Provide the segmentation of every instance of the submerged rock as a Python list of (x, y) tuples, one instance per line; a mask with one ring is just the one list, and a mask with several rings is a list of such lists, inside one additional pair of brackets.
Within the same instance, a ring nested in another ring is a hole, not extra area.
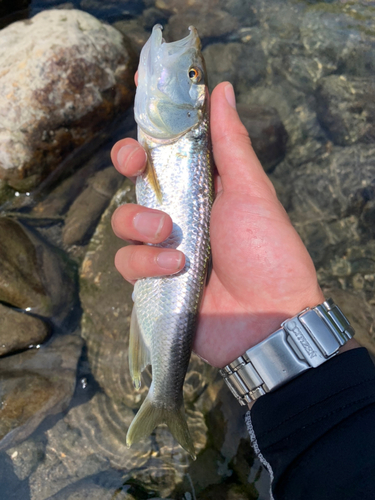
[[(126, 444), (126, 432), (134, 416), (133, 411), (122, 404), (110, 399), (104, 393), (98, 393), (89, 402), (71, 409), (64, 419), (46, 432), (47, 444), (44, 457), (29, 479), (32, 500), (44, 500), (58, 493), (64, 498), (63, 493), (69, 485), (76, 484), (69, 489), (79, 488), (80, 481), (107, 471), (107, 487), (117, 485), (126, 491), (127, 480), (132, 485), (139, 484), (143, 490), (156, 491), (164, 498), (171, 493), (182, 479), (189, 465), (187, 454), (173, 439), (166, 428), (158, 428), (154, 438), (150, 436), (128, 448)], [(199, 452), (206, 443), (206, 427), (202, 416), (188, 411), (187, 416), (189, 427)], [(114, 470), (121, 470), (121, 479), (116, 475), (111, 477)]]
[(335, 2), (331, 5), (326, 2), (320, 2), (308, 8), (303, 17), (300, 27), (303, 44), (307, 53), (310, 57), (319, 59), (321, 76), (326, 76), (337, 71), (348, 75), (373, 77), (375, 67), (375, 42), (374, 38), (375, 18), (373, 6), (364, 2)]
[[(266, 73), (267, 62), (262, 47), (254, 40), (250, 39), (247, 43), (239, 43), (235, 42), (226, 44), (222, 43), (215, 43), (207, 46), (203, 51), (207, 68), (210, 91), (221, 81), (228, 80), (233, 84), (236, 92), (245, 92), (250, 87), (265, 77)], [(244, 64), (244, 61), (251, 60), (251, 64)]]
[(322, 79), (316, 93), (317, 99), (317, 112), (319, 120), (327, 130), (333, 142), (338, 145), (344, 146), (359, 142), (366, 143), (371, 143), (375, 142), (375, 86), (373, 78), (355, 78), (333, 75), (326, 78)]
[(193, 25), (198, 31), (201, 40), (205, 40), (210, 38), (214, 38), (227, 35), (233, 31), (238, 27), (238, 21), (227, 12), (223, 10), (214, 10), (206, 17), (202, 12), (201, 8), (194, 11), (190, 10), (175, 14), (170, 17), (165, 30), (166, 35), (170, 41), (178, 40), (188, 35), (187, 27)]
[(6, 450), (6, 452), (12, 461), (13, 462), (14, 472), (21, 481), (25, 480), (37, 467), (41, 460), (44, 458), (45, 448), (44, 442), (30, 438), (29, 439), (20, 444)]
[(133, 58), (122, 35), (116, 30), (81, 10), (45, 10), (28, 21), (15, 23), (0, 31), (0, 47), (6, 47), (0, 54), (0, 114), (3, 118), (0, 140), (0, 177), (16, 190), (27, 191), (34, 187), (66, 157), (72, 150), (93, 138), (100, 128), (118, 112), (129, 105), (133, 96)]
[(25, 439), (31, 434), (47, 415), (56, 414), (66, 407), (74, 391), (76, 375), (76, 365), (81, 351), (82, 341), (78, 336), (66, 335), (57, 338), (49, 345), (1, 359), (0, 364), (1, 403), (0, 412), (0, 450)]
[(45, 242), (37, 234), (13, 219), (2, 217), (0, 221), (0, 300), (6, 303), (21, 309), (31, 310), (32, 313), (48, 317), (56, 324), (62, 324), (69, 315), (76, 302), (75, 277), (75, 272), (72, 264), (61, 251)]
[(338, 288), (327, 288), (323, 290), (326, 297), (330, 297), (337, 303), (349, 320), (355, 331), (355, 339), (364, 347), (366, 347), (375, 357), (375, 307), (367, 303), (365, 295), (359, 291), (345, 290)]
[(16, 351), (23, 350), (41, 344), (47, 339), (50, 330), (49, 326), (40, 319), (18, 311), (5, 306), (0, 303), (0, 315), (1, 319), (0, 326), (0, 356)]
[(111, 165), (105, 169), (97, 173), (88, 181), (88, 185), (72, 204), (67, 214), (62, 234), (64, 245), (82, 244), (86, 243), (91, 236), (94, 229), (100, 217), (110, 201), (113, 195), (117, 190), (123, 181), (123, 176), (118, 173)]
[(280, 118), (277, 111), (273, 108), (256, 106), (251, 107), (240, 103), (237, 108), (240, 117), (248, 132), (254, 149), (262, 165), (266, 172), (270, 172), (284, 158), (286, 151), (286, 147), (288, 135)]

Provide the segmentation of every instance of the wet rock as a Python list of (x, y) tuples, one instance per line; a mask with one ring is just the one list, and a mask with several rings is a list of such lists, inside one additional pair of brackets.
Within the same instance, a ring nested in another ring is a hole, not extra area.
[(327, 129), (331, 139), (334, 143), (342, 146), (349, 145), (358, 142), (371, 143), (375, 141), (375, 86), (373, 78), (349, 78), (342, 76), (332, 75), (322, 80), (316, 92), (317, 100), (317, 109), (318, 117), (323, 126)]
[(367, 187), (372, 186), (375, 173), (375, 147), (366, 145), (359, 145), (343, 148), (333, 148), (331, 152), (324, 155), (317, 161), (306, 165), (294, 174), (293, 212), (291, 214), (293, 220), (304, 220), (341, 218), (357, 210), (357, 193)]
[(139, 393), (135, 393), (133, 384), (129, 377), (127, 356), (128, 336), (132, 303), (131, 296), (133, 287), (122, 278), (116, 270), (113, 263), (117, 251), (125, 243), (115, 236), (112, 230), (110, 221), (113, 211), (124, 202), (135, 202), (134, 189), (130, 181), (126, 181), (123, 188), (114, 198), (103, 216), (89, 245), (88, 250), (82, 265), (80, 276), (80, 297), (83, 310), (82, 325), (82, 335), (86, 342), (88, 350), (88, 356), (94, 377), (109, 396), (118, 400), (122, 400), (128, 406), (134, 408), (138, 406), (145, 391), (144, 385)]
[(3, 131), (0, 140), (0, 177), (13, 187), (21, 191), (27, 191), (34, 187), (74, 149), (93, 138), (103, 125), (113, 118), (115, 114), (129, 105), (133, 96), (133, 59), (122, 35), (116, 30), (81, 10), (45, 10), (29, 21), (15, 23), (0, 31), (0, 44), (8, 48), (1, 54), (0, 94), (4, 97), (0, 102), (0, 113), (4, 118), (2, 123)]
[(2, 17), (10, 14), (17, 11), (27, 8), (31, 2), (31, 0), (0, 0), (0, 17)]
[[(72, 408), (64, 419), (46, 432), (48, 440), (44, 458), (30, 478), (31, 500), (44, 500), (61, 491), (68, 486), (82, 480), (86, 478), (107, 471), (110, 482), (111, 470), (116, 469), (122, 471), (122, 482), (117, 476), (117, 489), (121, 484), (126, 492), (127, 477), (133, 483), (137, 483), (147, 490), (157, 492), (164, 498), (173, 491), (177, 483), (181, 482), (189, 463), (186, 452), (179, 447), (165, 428), (158, 428), (154, 438), (148, 437), (141, 442), (135, 444), (129, 449), (126, 445), (126, 433), (134, 415), (131, 409), (110, 399), (104, 393), (98, 393), (88, 403)], [(199, 439), (205, 425), (202, 417), (196, 419), (195, 415), (188, 412), (188, 422), (192, 432), (193, 440), (198, 443), (198, 450), (206, 444)]]
[[(266, 73), (266, 59), (263, 50), (259, 45), (255, 46), (252, 40), (247, 43), (230, 43), (226, 44), (220, 43), (211, 44), (206, 47), (203, 52), (206, 64), (210, 90), (212, 90), (216, 85), (222, 81), (229, 80), (234, 86), (236, 93), (245, 92), (249, 87), (265, 77)], [(243, 64), (243, 61), (251, 60), (252, 64)]]
[(55, 323), (60, 325), (67, 319), (76, 301), (75, 280), (75, 273), (72, 264), (62, 252), (48, 244), (35, 233), (15, 220), (8, 218), (0, 218), (0, 300), (21, 309), (31, 310), (35, 314), (49, 317)]
[(86, 188), (75, 200), (71, 206), (67, 214), (64, 228), (62, 234), (64, 245), (85, 244), (91, 236), (100, 217), (110, 201), (113, 195), (117, 190), (123, 181), (123, 177), (118, 172), (111, 166), (97, 173), (90, 179)]
[(126, 20), (116, 21), (113, 25), (116, 29), (125, 35), (129, 40), (134, 51), (139, 55), (141, 50), (148, 39), (150, 35), (150, 33), (144, 29), (140, 20), (138, 19), (132, 19)]
[(201, 0), (189, 0), (187, 3), (186, 0), (155, 0), (155, 7), (170, 14), (175, 14), (180, 13), (186, 10), (192, 10), (211, 11), (218, 7), (220, 0), (207, 0), (203, 6)]
[(46, 340), (49, 334), (49, 329), (48, 325), (38, 318), (20, 312), (0, 304), (0, 356), (41, 344)]
[(200, 37), (204, 41), (210, 38), (215, 38), (229, 34), (238, 27), (238, 21), (227, 12), (222, 10), (211, 10), (209, 15), (205, 16), (201, 9), (194, 11), (189, 9), (181, 13), (178, 13), (171, 16), (165, 30), (166, 38), (171, 41), (180, 39), (188, 35), (188, 27), (192, 25), (197, 29)]
[(12, 461), (15, 473), (21, 481), (25, 480), (37, 467), (40, 462), (44, 457), (45, 449), (45, 445), (40, 441), (35, 440), (31, 438), (16, 446), (5, 451)]
[(309, 55), (319, 58), (321, 76), (326, 76), (338, 69), (342, 72), (358, 76), (372, 76), (374, 72), (374, 66), (375, 42), (373, 37), (375, 22), (373, 7), (362, 2), (336, 2), (332, 4), (321, 2), (310, 7), (303, 17), (301, 24), (301, 33), (304, 46)]
[(147, 31), (151, 31), (154, 25), (159, 24), (163, 26), (167, 23), (169, 18), (168, 14), (161, 10), (154, 7), (150, 7), (152, 8), (145, 9), (142, 14), (140, 20), (143, 26)]
[(91, 482), (86, 481), (82, 484), (78, 485), (75, 487), (69, 487), (53, 496), (48, 500), (113, 500), (114, 498), (117, 500), (136, 500), (133, 496), (125, 491), (122, 491), (121, 487), (116, 488), (114, 487), (110, 489), (101, 486)]
[(316, 266), (325, 265), (341, 250), (341, 251), (347, 246), (360, 241), (360, 236), (358, 233), (358, 219), (353, 216), (347, 218), (339, 219), (332, 217), (327, 213), (321, 220), (318, 216), (315, 220), (296, 222), (294, 224), (309, 252)]
[(345, 290), (338, 288), (324, 288), (323, 290), (326, 297), (331, 297), (348, 318), (355, 331), (355, 338), (362, 346), (367, 348), (375, 356), (375, 308), (368, 303), (363, 292), (357, 291)]
[(314, 98), (310, 96), (307, 98), (303, 92), (295, 88), (285, 81), (279, 84), (257, 86), (250, 90), (247, 90), (239, 94), (238, 102), (252, 106), (258, 106), (271, 107), (277, 110), (283, 125), (288, 135), (287, 153), (288, 153), (286, 160), (292, 164), (291, 168), (297, 168), (302, 164), (314, 160), (319, 152), (322, 153), (325, 147), (327, 140), (327, 136), (320, 125), (316, 115), (316, 102)]
[(106, 2), (99, 0), (80, 0), (80, 8), (99, 18), (111, 23), (125, 17), (132, 17), (140, 14), (142, 10), (142, 2), (135, 0), (106, 0)]
[(363, 242), (348, 241), (344, 244), (329, 258), (324, 260), (324, 266), (318, 268), (318, 274), (319, 282), (326, 288), (342, 288), (346, 290), (355, 290), (364, 295), (367, 301), (371, 306), (375, 306), (375, 266), (373, 258), (375, 250), (375, 240), (372, 239), (365, 243)]
[(285, 155), (288, 136), (277, 112), (274, 108), (259, 107), (250, 107), (240, 103), (237, 107), (240, 117), (248, 132), (252, 142), (253, 147), (262, 165), (266, 172), (272, 171), (277, 164), (282, 160)]
[(257, 18), (256, 13), (252, 5), (246, 0), (221, 0), (220, 5), (222, 9), (230, 13), (233, 17), (237, 18), (241, 26), (252, 26), (257, 23)]
[(30, 435), (47, 415), (56, 414), (66, 407), (74, 391), (76, 366), (81, 351), (82, 341), (78, 336), (66, 335), (56, 338), (49, 346), (43, 346), (36, 350), (32, 350), (5, 358), (0, 360), (1, 403), (0, 412), (0, 448), (2, 449), (25, 439)]

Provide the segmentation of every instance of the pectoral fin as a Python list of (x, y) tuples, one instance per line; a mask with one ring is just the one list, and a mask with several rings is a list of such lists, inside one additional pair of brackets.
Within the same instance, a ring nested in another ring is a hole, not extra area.
[(145, 174), (149, 183), (155, 194), (157, 199), (160, 204), (162, 203), (162, 194), (160, 186), (156, 172), (153, 163), (149, 150), (145, 147), (146, 152), (147, 156), (147, 163), (146, 167)]
[(145, 367), (151, 363), (150, 353), (149, 350), (145, 344), (139, 326), (136, 310), (136, 305), (134, 303), (131, 317), (129, 347), (129, 368), (133, 383), (136, 389), (140, 389), (141, 385), (141, 374)]

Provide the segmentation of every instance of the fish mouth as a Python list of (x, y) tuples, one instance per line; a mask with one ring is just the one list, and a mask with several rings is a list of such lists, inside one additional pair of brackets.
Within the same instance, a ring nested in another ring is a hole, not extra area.
[(177, 52), (191, 48), (194, 48), (201, 51), (201, 42), (197, 31), (194, 26), (189, 26), (189, 33), (186, 37), (176, 41), (172, 42), (166, 42), (162, 36), (162, 32), (163, 28), (161, 24), (156, 24), (152, 30), (150, 45), (151, 45), (151, 50), (156, 50), (163, 44), (167, 45), (169, 54), (172, 55)]

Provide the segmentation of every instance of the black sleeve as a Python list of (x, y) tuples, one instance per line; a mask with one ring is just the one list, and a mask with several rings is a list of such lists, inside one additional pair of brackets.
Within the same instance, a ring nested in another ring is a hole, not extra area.
[(315, 369), (310, 370), (279, 389), (260, 398), (246, 416), (246, 420), (255, 452), (271, 476), (271, 497), (277, 500), (375, 500), (375, 367), (366, 349), (359, 348), (342, 353)]

